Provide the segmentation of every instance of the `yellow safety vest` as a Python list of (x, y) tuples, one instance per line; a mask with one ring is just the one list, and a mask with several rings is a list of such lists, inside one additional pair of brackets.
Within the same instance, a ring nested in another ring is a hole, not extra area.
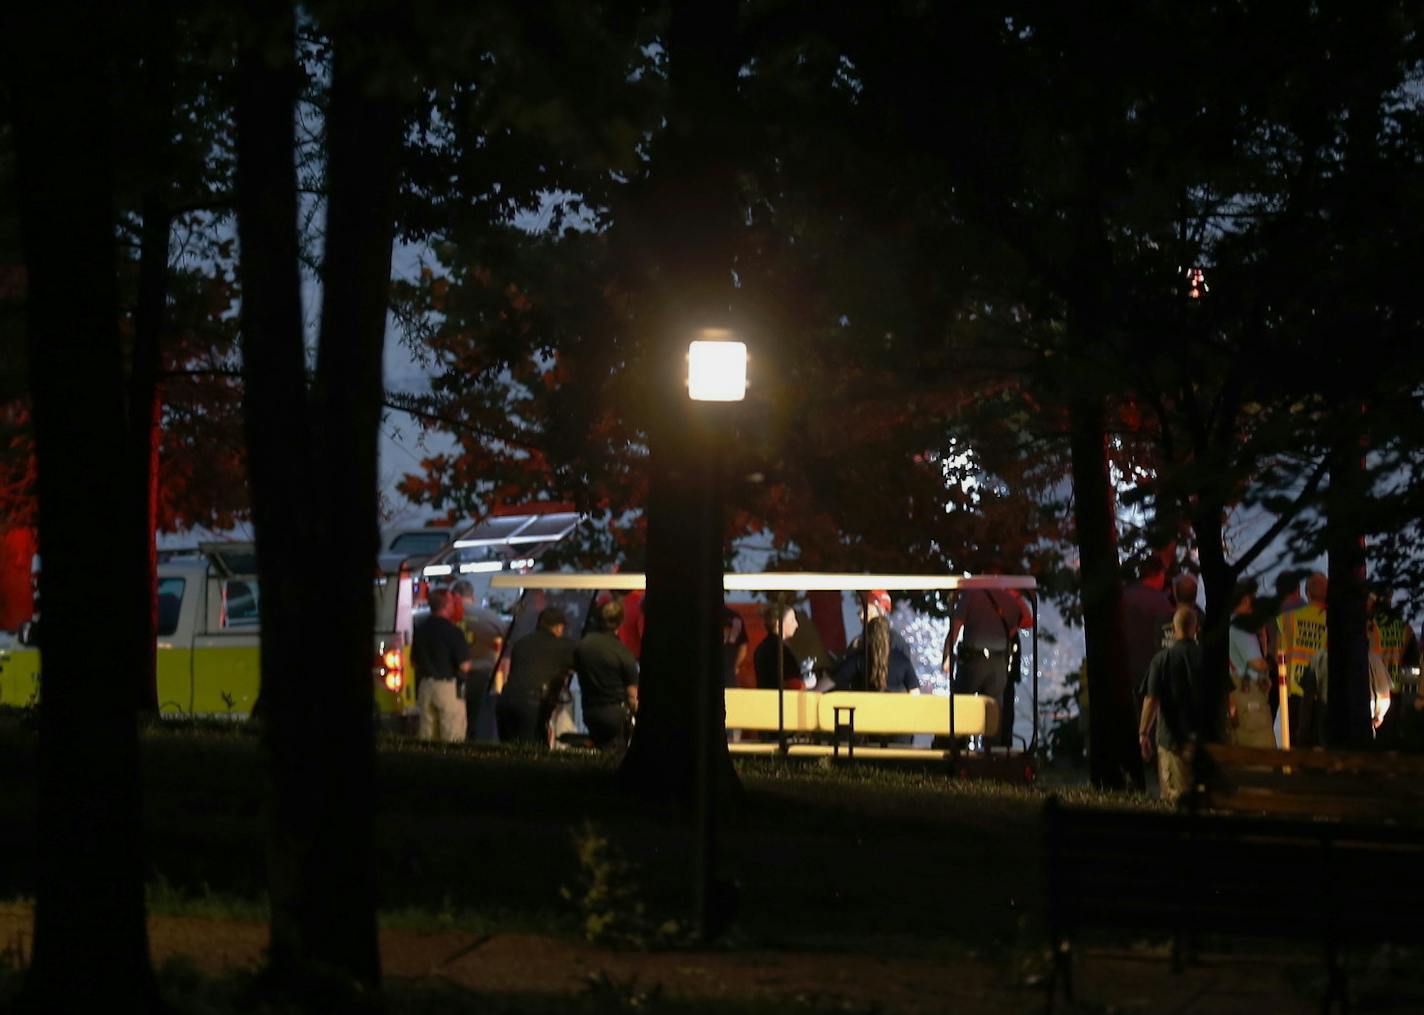
[(1407, 641), (1408, 627), (1401, 617), (1387, 617), (1381, 622), (1370, 622), (1370, 643), (1371, 652), (1378, 654), (1389, 675), (1392, 692), (1401, 690), (1400, 673), (1404, 647)]
[(1326, 649), (1326, 612), (1324, 606), (1309, 603), (1284, 612), (1277, 621), (1280, 659), (1286, 669), (1289, 694), (1300, 697), (1304, 693), (1299, 680), (1317, 653)]

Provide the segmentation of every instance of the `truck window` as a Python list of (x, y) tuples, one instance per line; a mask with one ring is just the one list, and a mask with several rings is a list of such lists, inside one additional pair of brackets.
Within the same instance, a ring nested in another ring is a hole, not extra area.
[(259, 623), (257, 590), (255, 582), (239, 579), (230, 579), (223, 582), (223, 597), (222, 628), (253, 628)]
[(399, 553), (410, 556), (435, 554), (451, 540), (451, 530), (433, 530), (426, 532), (405, 532), (395, 537), (390, 544), (389, 550), (394, 553)]
[(159, 580), (157, 601), (158, 613), (157, 635), (162, 636), (170, 636), (177, 630), (185, 584), (185, 579), (181, 578), (166, 577)]

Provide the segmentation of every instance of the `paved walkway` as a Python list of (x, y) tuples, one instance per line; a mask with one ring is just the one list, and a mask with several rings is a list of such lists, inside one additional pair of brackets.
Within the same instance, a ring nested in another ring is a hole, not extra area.
[[(381, 936), (383, 967), (389, 982), (439, 982), (483, 995), (546, 995), (567, 997), (605, 988), (624, 996), (658, 994), (665, 998), (715, 1000), (766, 1000), (772, 1008), (790, 1001), (845, 1012), (920, 1013), (1043, 1012), (1042, 960), (1030, 956), (1023, 968), (966, 955), (947, 960), (862, 955), (852, 952), (778, 950), (631, 952), (612, 951), (558, 937), (518, 933), (482, 935), (461, 931), (430, 933), (386, 929)], [(1324, 968), (1307, 957), (1273, 968), (1245, 954), (1209, 958), (1175, 975), (1162, 949), (1090, 950), (1075, 965), (1080, 1006), (1056, 1005), (1057, 1010), (1258, 1015), (1318, 1011)], [(179, 955), (213, 976), (258, 965), (267, 939), (266, 924), (185, 917), (155, 917), (150, 920), (151, 947), (157, 965)], [(1424, 1011), (1424, 991), (1366, 975), (1358, 979), (1361, 1009), (1380, 1011)], [(0, 905), (0, 948), (27, 953), (32, 922), (28, 905)]]

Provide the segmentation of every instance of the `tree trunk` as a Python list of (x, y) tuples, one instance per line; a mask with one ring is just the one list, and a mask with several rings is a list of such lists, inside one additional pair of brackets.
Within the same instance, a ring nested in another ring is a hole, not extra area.
[(1100, 399), (1077, 398), (1070, 405), (1070, 432), (1075, 523), (1080, 555), (1084, 617), (1090, 734), (1090, 776), (1095, 787), (1117, 789), (1143, 785), (1141, 758), (1138, 751), (1132, 689), (1123, 654), (1123, 632), (1121, 620), (1121, 594), (1115, 520), (1105, 444), (1104, 408)]
[(1232, 612), (1235, 606), (1234, 591), (1239, 572), (1226, 560), (1222, 522), (1224, 511), (1220, 504), (1207, 500), (1200, 500), (1193, 514), (1192, 523), (1196, 538), (1206, 599), (1205, 626), (1200, 635), (1208, 681), (1225, 676), (1230, 669), (1230, 628)]
[(1367, 493), (1358, 429), (1350, 425), (1331, 450), (1330, 484), (1327, 492), (1326, 547), (1328, 556), (1327, 659), (1326, 745), (1333, 748), (1359, 748), (1368, 746), (1372, 739), (1369, 715), (1370, 698), (1365, 593), (1365, 549), (1359, 526)]
[[(40, 706), (38, 860), (34, 945), (22, 1003), (38, 1011), (156, 1010), (158, 1004), (145, 923), (139, 741), (132, 689), (140, 666), (129, 617), (123, 610), (95, 610), (92, 536), (97, 518), (128, 534), (138, 523), (126, 471), (124, 378), (119, 332), (111, 142), (109, 31), (96, 11), (51, 4), (26, 7), (24, 16), (8, 15), (0, 32), (15, 44), (9, 55), (19, 168), (22, 239), (28, 275), (26, 307), (38, 477), (38, 527), (44, 562), (40, 580), (44, 679)], [(130, 539), (110, 559), (104, 582), (122, 590), (139, 588), (139, 558)]]
[(384, 390), (382, 372), (403, 120), (396, 98), (372, 94), (375, 73), (351, 59), (351, 34), (337, 34), (328, 117), (328, 204), (319, 359), (313, 401), (324, 495), (318, 508), (321, 558), (328, 563), (318, 608), (319, 628), (327, 633), (324, 663), (311, 687), (325, 716), (320, 736), (297, 744), (288, 761), (320, 772), (322, 782), (310, 804), (314, 833), (313, 866), (307, 871), (309, 915), (305, 932), (322, 961), (348, 971), (367, 989), (380, 986), (380, 966), (375, 915), (376, 879), (373, 836), (376, 762), (373, 732), (374, 579), (379, 549), (378, 481), (378, 429)]
[[(630, 784), (652, 796), (691, 801), (696, 777), (699, 705), (696, 685), (717, 671), (723, 555), (721, 515), (709, 519), (698, 476), (717, 442), (730, 440), (730, 434), (708, 432), (706, 414), (698, 417), (686, 393), (686, 345), (698, 328), (728, 324), (732, 262), (730, 243), (735, 207), (735, 180), (726, 156), (736, 80), (736, 4), (731, 0), (703, 0), (674, 6), (669, 34), (671, 109), (658, 160), (660, 180), (643, 214), (656, 247), (654, 334), (647, 336), (656, 368), (649, 380), (658, 403), (650, 434), (650, 486), (648, 500), (647, 588), (638, 724), (621, 772)], [(722, 708), (707, 709), (720, 797), (733, 793), (737, 779), (725, 747), (725, 716)], [(688, 525), (693, 519), (712, 533), (689, 535)]]
[[(245, 408), (262, 599), (262, 710), (271, 777), (268, 854), (272, 917), (269, 975), (278, 989), (317, 1006), (370, 1003), (380, 985), (373, 847), (375, 776), (372, 673), (374, 616), (372, 589), (378, 543), (376, 454), (385, 327), (402, 121), (397, 103), (371, 95), (369, 73), (349, 59), (349, 36), (337, 34), (327, 129), (329, 198), (323, 276), (323, 314), (315, 389), (307, 399), (298, 270), (293, 121), (296, 88), (290, 7), (276, 5), (276, 37), (259, 36), (243, 51), (239, 73), (238, 211), (242, 253)], [(285, 54), (285, 62), (268, 62), (272, 53)]]
[(134, 691), (140, 712), (155, 716), (158, 711), (157, 682), (157, 577), (158, 473), (161, 415), (159, 380), (162, 337), (166, 321), (167, 279), (171, 219), (166, 195), (171, 184), (170, 146), (172, 125), (174, 38), (172, 10), (167, 0), (149, 0), (145, 8), (147, 52), (144, 79), (144, 160), (139, 285), (129, 383), (129, 469), (139, 514), (132, 536), (137, 542), (146, 594), (134, 597), (131, 627), (141, 662)]

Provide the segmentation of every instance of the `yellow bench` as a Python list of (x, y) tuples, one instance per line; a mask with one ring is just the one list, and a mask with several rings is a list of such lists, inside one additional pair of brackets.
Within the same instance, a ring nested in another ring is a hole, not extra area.
[[(788, 736), (814, 734), (835, 735), (837, 709), (858, 734), (877, 736), (908, 735), (950, 736), (950, 702), (946, 696), (840, 691), (823, 693), (812, 691), (783, 691), (735, 688), (725, 690), (726, 729), (766, 733), (778, 731), (778, 692), (782, 698), (784, 730)], [(954, 736), (993, 736), (999, 728), (999, 703), (983, 695), (954, 695)], [(912, 748), (882, 748), (858, 747), (856, 752), (879, 757), (916, 758), (947, 756), (949, 752)], [(733, 753), (756, 754), (777, 753), (777, 743), (734, 741), (727, 746)], [(831, 754), (834, 748), (828, 743), (798, 743), (787, 746), (790, 753), (820, 755)]]

